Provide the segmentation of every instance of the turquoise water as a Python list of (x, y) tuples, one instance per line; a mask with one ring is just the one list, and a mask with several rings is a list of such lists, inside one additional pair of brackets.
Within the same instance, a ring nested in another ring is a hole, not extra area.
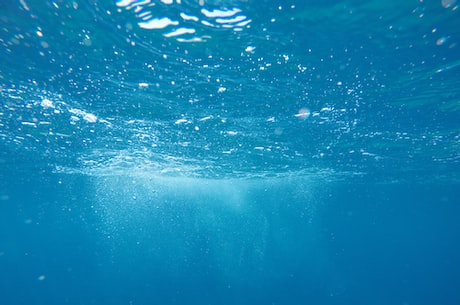
[(316, 1), (186, 0), (55, 1), (9, 0), (0, 4), (0, 304), (459, 304), (460, 260), (459, 184), (460, 178), (460, 3), (454, 0), (418, 1)]

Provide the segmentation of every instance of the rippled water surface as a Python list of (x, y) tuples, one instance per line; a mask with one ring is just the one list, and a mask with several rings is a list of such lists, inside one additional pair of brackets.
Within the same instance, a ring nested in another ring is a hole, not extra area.
[(270, 2), (234, 1), (125, 1), (70, 1), (66, 2), (10, 1), (2, 4), (2, 65), (0, 73), (2, 103), (0, 140), (6, 154), (20, 155), (44, 163), (58, 171), (99, 172), (118, 170), (134, 166), (160, 173), (178, 173), (188, 176), (259, 176), (293, 173), (329, 172), (338, 174), (379, 176), (385, 180), (412, 178), (412, 172), (423, 179), (456, 179), (458, 170), (459, 130), (459, 20), (456, 2), (338, 1), (326, 3), (315, 1)]

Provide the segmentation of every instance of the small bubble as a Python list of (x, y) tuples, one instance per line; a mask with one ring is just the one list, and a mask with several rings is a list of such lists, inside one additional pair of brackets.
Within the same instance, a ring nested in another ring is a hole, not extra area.
[(147, 89), (149, 86), (149, 84), (144, 82), (140, 82), (138, 85), (139, 87), (139, 89)]
[(245, 52), (253, 54), (255, 50), (255, 47), (253, 46), (247, 46), (245, 50)]
[(301, 119), (305, 119), (309, 117), (311, 113), (310, 114), (310, 110), (306, 108), (301, 108), (303, 109), (300, 109), (298, 113), (293, 116), (300, 118)]
[(447, 40), (449, 38), (445, 37), (443, 37), (439, 38), (436, 42), (436, 45), (439, 46), (443, 45)]
[(449, 8), (455, 5), (457, 1), (458, 0), (441, 0), (441, 5), (445, 8)]
[(92, 41), (90, 37), (88, 36), (87, 36), (83, 39), (82, 44), (85, 46), (90, 47), (92, 45)]

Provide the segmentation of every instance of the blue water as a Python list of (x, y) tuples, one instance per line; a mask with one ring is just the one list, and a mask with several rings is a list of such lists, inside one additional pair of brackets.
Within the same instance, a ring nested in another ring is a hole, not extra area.
[(0, 4), (0, 305), (33, 304), (293, 304), (448, 304), (460, 304), (460, 4), (455, 0), (412, 1), (218, 0), (98, 0), (60, 1), (8, 0)]

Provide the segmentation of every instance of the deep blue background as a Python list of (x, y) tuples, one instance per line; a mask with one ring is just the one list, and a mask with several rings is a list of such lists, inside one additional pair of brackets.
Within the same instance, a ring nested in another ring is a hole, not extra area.
[[(110, 229), (98, 213), (97, 201), (91, 193), (93, 182), (87, 177), (40, 174), (20, 177), (10, 175), (2, 182), (2, 193), (9, 196), (1, 201), (0, 287), (2, 304), (289, 304), (430, 304), (434, 303), (457, 304), (460, 300), (458, 289), (460, 267), (458, 187), (454, 185), (424, 185), (414, 184), (384, 185), (336, 182), (313, 187), (318, 181), (303, 181), (299, 178), (252, 182), (242, 206), (250, 207), (237, 212), (223, 205), (205, 206), (195, 194), (167, 193), (156, 198), (163, 216), (146, 221), (137, 209), (142, 209), (146, 195), (139, 196), (130, 216), (117, 214), (119, 227)], [(254, 240), (261, 236), (256, 226), (262, 214), (267, 221), (266, 242), (260, 257), (250, 253), (239, 256), (244, 249), (251, 249)], [(308, 200), (297, 192), (301, 189), (314, 195)], [(130, 182), (128, 177), (120, 177), (122, 181)], [(197, 180), (190, 183), (198, 185), (204, 183)], [(177, 254), (186, 249), (186, 255)], [(39, 281), (40, 274), (47, 278)]]

